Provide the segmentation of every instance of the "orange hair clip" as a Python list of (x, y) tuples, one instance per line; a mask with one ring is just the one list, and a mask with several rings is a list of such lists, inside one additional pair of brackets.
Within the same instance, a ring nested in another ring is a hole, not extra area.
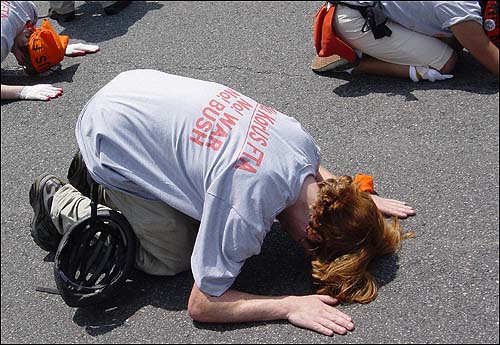
[(361, 173), (359, 173), (354, 177), (354, 182), (358, 183), (359, 185), (359, 190), (363, 192), (375, 193), (374, 192), (374, 185), (372, 176), (369, 175), (365, 175)]

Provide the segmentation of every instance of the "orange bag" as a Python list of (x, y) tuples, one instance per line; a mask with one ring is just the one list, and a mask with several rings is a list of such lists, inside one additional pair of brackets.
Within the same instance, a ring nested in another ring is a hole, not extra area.
[(315, 70), (320, 70), (325, 66), (329, 64), (334, 63), (341, 59), (348, 60), (343, 63), (355, 63), (357, 59), (355, 51), (339, 37), (335, 33), (333, 27), (333, 20), (336, 6), (333, 3), (329, 8), (325, 2), (316, 14), (313, 29), (313, 36), (314, 44), (317, 54), (313, 62), (312, 69)]
[(45, 71), (62, 61), (65, 55), (65, 51), (69, 40), (69, 36), (63, 35), (59, 35), (55, 32), (50, 23), (47, 19), (43, 19), (41, 28), (37, 28), (31, 27), (34, 31), (29, 38), (28, 43), (28, 49), (31, 62), (36, 72), (40, 73)]

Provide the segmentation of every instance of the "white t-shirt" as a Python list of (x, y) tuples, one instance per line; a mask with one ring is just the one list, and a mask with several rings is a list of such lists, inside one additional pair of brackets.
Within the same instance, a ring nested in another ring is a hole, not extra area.
[(392, 20), (412, 30), (429, 36), (438, 37), (449, 37), (453, 36), (450, 27), (458, 23), (465, 21), (474, 21), (478, 23), (482, 26), (483, 24), (481, 9), (478, 1), (382, 1), (383, 8), (387, 16)]
[(298, 198), (304, 179), (309, 175), (315, 175), (319, 167), (320, 151), (313, 139), (296, 120), (223, 85), (164, 73), (152, 70), (135, 70), (122, 73), (101, 89), (86, 105), (78, 119), (75, 132), (79, 147), (92, 177), (100, 184), (146, 199), (160, 200), (201, 222), (191, 260), (191, 266), (196, 284), (203, 292), (220, 297), (232, 284), (247, 258), (260, 253), (262, 243), (276, 216)]
[(22, 32), (27, 21), (31, 21), (35, 25), (37, 21), (37, 10), (35, 4), (30, 1), (1, 1), (1, 51), (2, 63), (11, 51), (16, 36)]
[[(392, 21), (396, 22), (409, 29), (429, 36), (438, 37), (451, 37), (452, 33), (449, 27), (463, 21), (475, 21), (482, 25), (482, 16), (481, 8), (478, 1), (381, 1), (385, 15)], [(344, 3), (366, 6), (372, 5), (374, 1), (344, 1)]]

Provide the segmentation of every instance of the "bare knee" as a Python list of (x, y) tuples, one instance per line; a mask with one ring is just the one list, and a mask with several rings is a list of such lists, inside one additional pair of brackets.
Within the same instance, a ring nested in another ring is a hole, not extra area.
[(451, 73), (454, 69), (458, 59), (458, 54), (455, 52), (453, 52), (453, 53), (449, 59), (446, 63), (440, 70), (441, 73), (445, 73), (446, 74)]

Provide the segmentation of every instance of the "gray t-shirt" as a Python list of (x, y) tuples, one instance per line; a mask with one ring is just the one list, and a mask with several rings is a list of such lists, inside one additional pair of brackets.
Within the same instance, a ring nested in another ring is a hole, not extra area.
[[(481, 7), (477, 1), (381, 1), (384, 12), (389, 19), (409, 29), (429, 36), (438, 37), (450, 37), (453, 35), (449, 27), (463, 21), (475, 21), (482, 25)], [(374, 1), (344, 1), (354, 5), (370, 5)]]
[(275, 218), (282, 210), (297, 201), (305, 176), (316, 174), (320, 159), (320, 151), (313, 139), (296, 120), (223, 85), (164, 73), (152, 70), (135, 70), (122, 73), (101, 89), (86, 105), (78, 119), (75, 132), (78, 144), (91, 175), (100, 184), (146, 199), (160, 200), (201, 222), (191, 260), (191, 266), (196, 284), (205, 293), (220, 296), (232, 285), (247, 258), (260, 253), (261, 245)]
[(11, 50), (14, 43), (14, 40), (17, 35), (22, 32), (27, 21), (31, 21), (35, 25), (37, 21), (37, 10), (35, 4), (30, 1), (1, 1), (1, 54), (2, 62), (6, 59)]

